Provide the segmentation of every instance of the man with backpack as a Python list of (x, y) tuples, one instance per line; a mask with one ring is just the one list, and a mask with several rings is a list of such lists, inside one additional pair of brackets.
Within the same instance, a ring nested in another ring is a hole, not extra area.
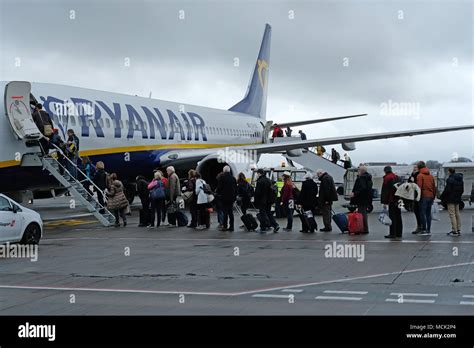
[(357, 206), (358, 212), (362, 214), (363, 218), (364, 227), (364, 231), (362, 233), (366, 234), (369, 233), (368, 222), (368, 210), (372, 203), (372, 190), (373, 186), (372, 177), (367, 171), (367, 167), (361, 165), (358, 169), (358, 176), (354, 184), (353, 190), (352, 190), (350, 203)]
[(319, 198), (319, 204), (321, 208), (322, 216), (323, 218), (324, 228), (320, 229), (321, 232), (332, 232), (331, 220), (332, 210), (332, 206), (333, 202), (338, 200), (338, 196), (335, 187), (334, 181), (332, 177), (322, 169), (317, 169), (316, 173), (320, 181)]
[(273, 232), (277, 233), (280, 228), (278, 224), (275, 220), (271, 211), (271, 207), (275, 202), (277, 193), (276, 191), (276, 187), (265, 174), (264, 169), (258, 169), (257, 174), (258, 178), (256, 182), (256, 186), (254, 196), (254, 202), (255, 206), (259, 209), (259, 213), (257, 216), (260, 223), (260, 232), (265, 233), (269, 227), (273, 227)]
[(396, 189), (396, 184), (400, 182), (400, 178), (395, 174), (393, 173), (391, 165), (384, 167), (384, 174), (382, 187), (381, 194), (381, 203), (383, 204), (383, 208), (386, 209), (388, 204), (389, 219), (390, 218), (392, 222), (390, 226), (389, 234), (384, 237), (390, 239), (401, 238), (402, 236), (402, 232), (403, 228), (401, 214), (401, 210), (398, 204), (397, 199), (395, 195)]
[(219, 178), (217, 184), (217, 188), (216, 192), (219, 196), (221, 200), (223, 213), (224, 213), (223, 224), (221, 231), (225, 231), (234, 232), (234, 224), (233, 205), (236, 199), (237, 185), (236, 179), (234, 177), (231, 173), (231, 169), (227, 164), (223, 169), (223, 174)]

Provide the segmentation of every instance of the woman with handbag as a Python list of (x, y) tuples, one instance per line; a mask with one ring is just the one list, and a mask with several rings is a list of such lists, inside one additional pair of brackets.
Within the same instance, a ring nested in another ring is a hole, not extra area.
[(161, 171), (157, 171), (154, 175), (154, 179), (148, 186), (148, 190), (150, 191), (151, 213), (150, 220), (150, 224), (147, 228), (153, 228), (155, 225), (155, 215), (157, 219), (157, 223), (156, 227), (158, 228), (163, 220), (161, 215), (163, 212), (165, 201), (165, 185), (162, 180), (163, 179)]
[(196, 230), (201, 230), (210, 228), (210, 219), (209, 204), (214, 198), (212, 194), (208, 193), (208, 184), (202, 179), (200, 174), (196, 172), (196, 187), (195, 192), (197, 197), (198, 221), (197, 225)]

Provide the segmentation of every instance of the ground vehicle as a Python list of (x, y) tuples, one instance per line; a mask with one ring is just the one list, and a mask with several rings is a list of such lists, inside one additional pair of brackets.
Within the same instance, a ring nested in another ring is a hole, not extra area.
[[(299, 169), (295, 167), (289, 166), (285, 166), (283, 167), (279, 167), (263, 168), (266, 176), (273, 182), (279, 181), (283, 181), (283, 173), (287, 171), (291, 173), (291, 178), (296, 187), (300, 190), (305, 175), (307, 171), (303, 169)], [(257, 178), (257, 174), (256, 170), (253, 170), (250, 184), (255, 187)]]
[[(442, 193), (444, 189), (446, 184), (446, 180), (449, 176), (448, 169), (453, 167), (457, 173), (463, 173), (464, 188), (464, 192), (462, 197), (463, 201), (469, 200), (472, 204), (473, 199), (474, 185), (474, 162), (445, 162), (442, 166), (438, 171), (437, 178), (437, 197), (439, 198)], [(465, 204), (461, 201), (460, 209), (463, 209)], [(445, 205), (442, 203), (443, 207)]]
[(39, 214), (32, 210), (24, 207), (2, 194), (0, 194), (0, 243), (13, 242), (19, 242), (23, 244), (38, 244), (42, 236), (43, 230), (43, 223)]

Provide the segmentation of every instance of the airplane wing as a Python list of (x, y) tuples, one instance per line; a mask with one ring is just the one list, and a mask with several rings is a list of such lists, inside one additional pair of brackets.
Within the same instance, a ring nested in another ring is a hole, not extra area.
[(269, 143), (235, 147), (229, 147), (229, 149), (244, 150), (254, 150), (260, 153), (268, 153), (296, 149), (305, 148), (320, 145), (326, 145), (357, 142), (385, 139), (419, 135), (458, 131), (474, 129), (474, 125), (465, 125), (467, 126), (447, 127), (402, 131), (388, 132), (375, 134), (355, 135), (307, 140), (291, 141), (283, 141), (275, 143)]
[[(297, 121), (293, 122), (277, 123), (281, 128), (292, 127), (301, 126), (311, 124), (327, 122), (345, 119), (360, 117), (367, 116), (367, 114), (358, 114), (354, 115), (349, 115), (341, 116), (326, 118), (321, 118), (309, 120)], [(272, 124), (272, 129), (274, 128)]]

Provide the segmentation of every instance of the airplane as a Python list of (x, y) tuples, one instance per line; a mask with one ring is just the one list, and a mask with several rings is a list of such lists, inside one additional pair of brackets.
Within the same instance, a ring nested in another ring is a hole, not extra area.
[[(173, 165), (179, 173), (195, 167), (207, 182), (214, 186), (216, 176), (227, 163), (235, 176), (241, 171), (248, 172), (262, 153), (283, 152), (298, 156), (302, 149), (318, 145), (342, 144), (345, 149), (354, 150), (356, 142), (472, 129), (474, 125), (388, 132), (384, 133), (322, 138), (303, 141), (283, 138), (276, 142), (269, 142), (269, 134), (274, 122), (266, 120), (266, 110), (270, 56), (271, 26), (266, 24), (258, 56), (247, 91), (243, 99), (227, 110), (223, 110), (103, 91), (62, 85), (21, 81), (0, 81), (0, 87), (6, 91), (2, 107), (7, 116), (0, 123), (0, 191), (23, 202), (26, 196), (43, 197), (51, 196), (51, 189), (60, 189), (60, 185), (39, 165), (26, 164), (26, 154), (39, 153), (38, 140), (42, 136), (31, 117), (31, 105), (41, 103), (50, 116), (64, 141), (67, 137), (67, 129), (73, 129), (80, 140), (80, 156), (89, 156), (93, 163), (104, 161), (108, 173), (116, 172), (125, 185), (130, 200), (134, 195), (133, 185), (137, 175), (151, 176), (155, 169)], [(366, 116), (366, 113), (283, 123), (283, 127), (288, 127)]]

